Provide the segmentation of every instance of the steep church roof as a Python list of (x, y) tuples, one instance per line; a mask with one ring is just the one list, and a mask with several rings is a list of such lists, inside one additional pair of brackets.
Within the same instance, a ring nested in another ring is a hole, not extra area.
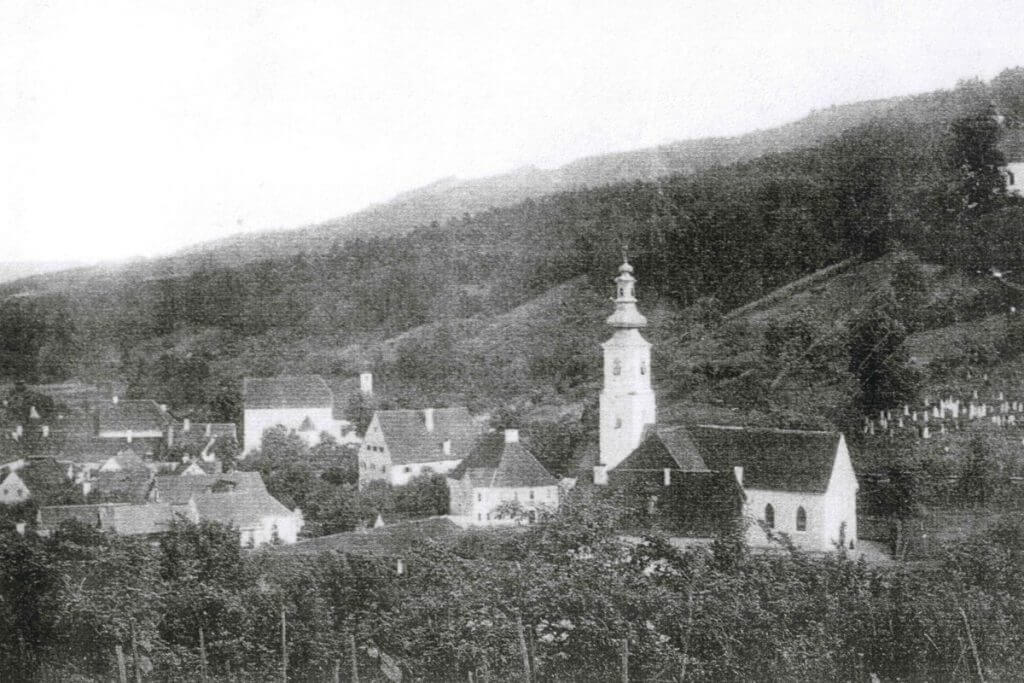
[(509, 443), (503, 434), (497, 433), (482, 436), (469, 456), (447, 476), (453, 479), (462, 479), (468, 476), (472, 487), (524, 488), (557, 485), (557, 479), (552, 475), (517, 441)]
[(815, 493), (824, 493), (830, 479), (841, 435), (833, 432), (731, 427), (711, 425), (699, 425), (688, 429), (704, 461), (711, 470), (731, 470), (737, 466), (743, 467), (743, 483), (745, 488)]
[[(398, 465), (465, 458), (470, 452), (480, 431), (465, 407), (432, 409), (433, 430), (428, 431), (428, 419), (425, 410), (382, 410), (375, 414), (387, 445), (393, 464)], [(444, 441), (450, 441), (450, 454), (444, 454), (443, 447)]]
[(333, 394), (324, 379), (319, 375), (301, 375), (267, 378), (244, 378), (243, 383), (243, 400), (245, 410), (260, 409), (311, 408), (332, 408), (334, 403)]
[(708, 471), (708, 467), (698, 451), (698, 448), (684, 426), (660, 426), (648, 425), (645, 429), (639, 446), (625, 459), (616, 466), (613, 471), (631, 471), (662, 470), (666, 468), (690, 472)]

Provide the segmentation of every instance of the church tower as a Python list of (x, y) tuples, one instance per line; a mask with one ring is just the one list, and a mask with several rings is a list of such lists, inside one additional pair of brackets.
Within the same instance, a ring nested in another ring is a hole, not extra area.
[(614, 329), (612, 337), (602, 345), (604, 354), (604, 383), (600, 396), (599, 457), (594, 473), (594, 483), (602, 485), (607, 483), (607, 473), (615, 467), (639, 445), (645, 426), (656, 422), (655, 396), (651, 385), (650, 344), (641, 335), (639, 330), (647, 325), (647, 319), (637, 310), (634, 286), (633, 267), (624, 259), (616, 278), (617, 294), (614, 313), (605, 321)]

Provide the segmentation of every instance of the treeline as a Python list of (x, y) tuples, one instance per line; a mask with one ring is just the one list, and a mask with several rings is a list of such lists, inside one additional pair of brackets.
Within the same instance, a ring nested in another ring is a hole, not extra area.
[(383, 558), (340, 554), (292, 555), (283, 549), (248, 552), (238, 549), (237, 533), (216, 525), (180, 526), (154, 546), (69, 525), (52, 541), (6, 533), (0, 546), (0, 666), (14, 680), (114, 678), (120, 661), (144, 680), (330, 680), (337, 671), (342, 679), (384, 680), (382, 669), (410, 680), (594, 680), (801, 680), (1003, 679), (1015, 677), (1024, 663), (1024, 524), (1004, 523), (947, 551), (934, 563), (923, 567), (876, 568), (841, 555), (811, 556), (791, 550), (752, 556), (727, 532), (709, 548), (681, 551), (655, 536), (627, 544), (614, 535), (615, 511), (606, 501), (575, 500), (548, 525), (514, 531), (467, 533), (443, 544), (423, 540)]

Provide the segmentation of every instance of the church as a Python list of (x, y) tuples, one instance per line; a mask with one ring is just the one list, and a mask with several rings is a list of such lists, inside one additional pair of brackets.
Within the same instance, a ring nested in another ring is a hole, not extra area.
[(624, 260), (616, 280), (615, 310), (606, 322), (614, 331), (604, 346), (604, 379), (599, 401), (599, 440), (597, 461), (593, 468), (593, 484), (618, 488), (625, 493), (630, 506), (676, 535), (694, 537), (712, 536), (725, 520), (740, 518), (745, 522), (747, 543), (754, 547), (772, 545), (772, 537), (783, 533), (800, 549), (829, 552), (839, 546), (855, 549), (857, 534), (856, 497), (858, 485), (844, 436), (838, 432), (711, 425), (658, 425), (652, 380), (651, 347), (640, 332), (648, 323), (636, 306), (634, 268)]

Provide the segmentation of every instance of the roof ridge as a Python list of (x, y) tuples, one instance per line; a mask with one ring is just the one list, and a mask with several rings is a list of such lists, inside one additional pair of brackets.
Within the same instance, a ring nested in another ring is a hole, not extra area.
[[(770, 427), (758, 426), (728, 425), (708, 423), (697, 423), (692, 427), (724, 430), (756, 432), (788, 434), (807, 434), (830, 435), (839, 436), (843, 432), (836, 430), (818, 430)], [(674, 427), (686, 427), (686, 425), (674, 425)]]

